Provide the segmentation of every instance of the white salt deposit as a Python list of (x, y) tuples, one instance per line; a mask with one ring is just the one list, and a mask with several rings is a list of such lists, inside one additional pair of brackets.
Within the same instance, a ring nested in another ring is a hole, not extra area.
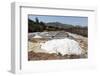
[(42, 37), (36, 34), (34, 37), (31, 38), (42, 38)]
[(34, 47), (33, 46), (34, 44), (32, 42), (28, 41), (28, 51), (32, 51)]
[(82, 52), (82, 50), (78, 43), (79, 42), (74, 41), (76, 40), (72, 40), (70, 39), (67, 38), (63, 39), (58, 39), (50, 40), (42, 44), (41, 45), (41, 49), (46, 50), (42, 52), (50, 53), (54, 53), (58, 54), (59, 53), (63, 55), (68, 54), (69, 55), (73, 54), (80, 55)]

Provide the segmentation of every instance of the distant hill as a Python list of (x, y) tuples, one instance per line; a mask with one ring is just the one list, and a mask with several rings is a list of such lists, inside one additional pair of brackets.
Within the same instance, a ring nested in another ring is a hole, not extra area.
[(35, 20), (37, 21), (35, 21), (28, 19), (28, 30), (29, 34), (31, 32), (37, 32), (50, 31), (64, 31), (73, 33), (78, 34), (84, 36), (86, 36), (87, 38), (88, 34), (88, 27), (86, 26), (87, 27), (76, 26), (69, 24), (65, 24), (58, 22), (52, 22), (46, 23), (41, 21), (41, 22), (37, 19)]
[(59, 28), (65, 28), (63, 29), (74, 27), (73, 25), (69, 24), (65, 24), (58, 22), (48, 22), (50, 23), (46, 23), (46, 26), (58, 27)]

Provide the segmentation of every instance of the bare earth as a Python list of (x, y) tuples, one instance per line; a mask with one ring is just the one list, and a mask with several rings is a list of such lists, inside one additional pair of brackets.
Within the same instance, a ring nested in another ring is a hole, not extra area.
[[(74, 59), (87, 58), (87, 57), (88, 43), (87, 45), (88, 41), (88, 39), (89, 38), (78, 35), (70, 33), (68, 33), (69, 37), (70, 37), (75, 40), (79, 43), (81, 48), (84, 50), (82, 55), (66, 55), (62, 56), (59, 52), (59, 54), (56, 54), (52, 53), (54, 54), (42, 53), (43, 50), (39, 47), (42, 45), (40, 44), (45, 42), (49, 39), (45, 38), (34, 38), (30, 40), (28, 40), (28, 59), (29, 61), (34, 60), (50, 60), (63, 59)], [(42, 52), (37, 52), (40, 51)]]

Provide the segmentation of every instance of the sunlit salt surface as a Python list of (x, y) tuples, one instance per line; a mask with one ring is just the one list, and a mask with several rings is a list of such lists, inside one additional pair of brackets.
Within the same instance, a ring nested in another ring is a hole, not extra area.
[(79, 42), (77, 42), (74, 40), (67, 38), (63, 38), (65, 39), (55, 39), (44, 42), (46, 43), (41, 44), (41, 49), (45, 50), (42, 52), (49, 53), (54, 53), (58, 54), (59, 53), (63, 55), (69, 54), (68, 55), (74, 54), (78, 55), (82, 54), (82, 50), (78, 43)]
[(43, 38), (37, 34), (33, 37), (31, 38)]

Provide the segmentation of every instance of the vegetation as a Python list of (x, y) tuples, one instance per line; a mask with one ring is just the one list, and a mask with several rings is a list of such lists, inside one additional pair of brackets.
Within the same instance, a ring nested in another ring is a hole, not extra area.
[(35, 20), (36, 21), (34, 21), (30, 19), (28, 19), (28, 32), (37, 32), (50, 31), (64, 31), (73, 33), (81, 35), (87, 37), (88, 35), (88, 30), (87, 26), (83, 27), (79, 26), (80, 25), (75, 26), (68, 24), (64, 24), (57, 22), (53, 22), (47, 23), (40, 21), (39, 20), (36, 16)]

